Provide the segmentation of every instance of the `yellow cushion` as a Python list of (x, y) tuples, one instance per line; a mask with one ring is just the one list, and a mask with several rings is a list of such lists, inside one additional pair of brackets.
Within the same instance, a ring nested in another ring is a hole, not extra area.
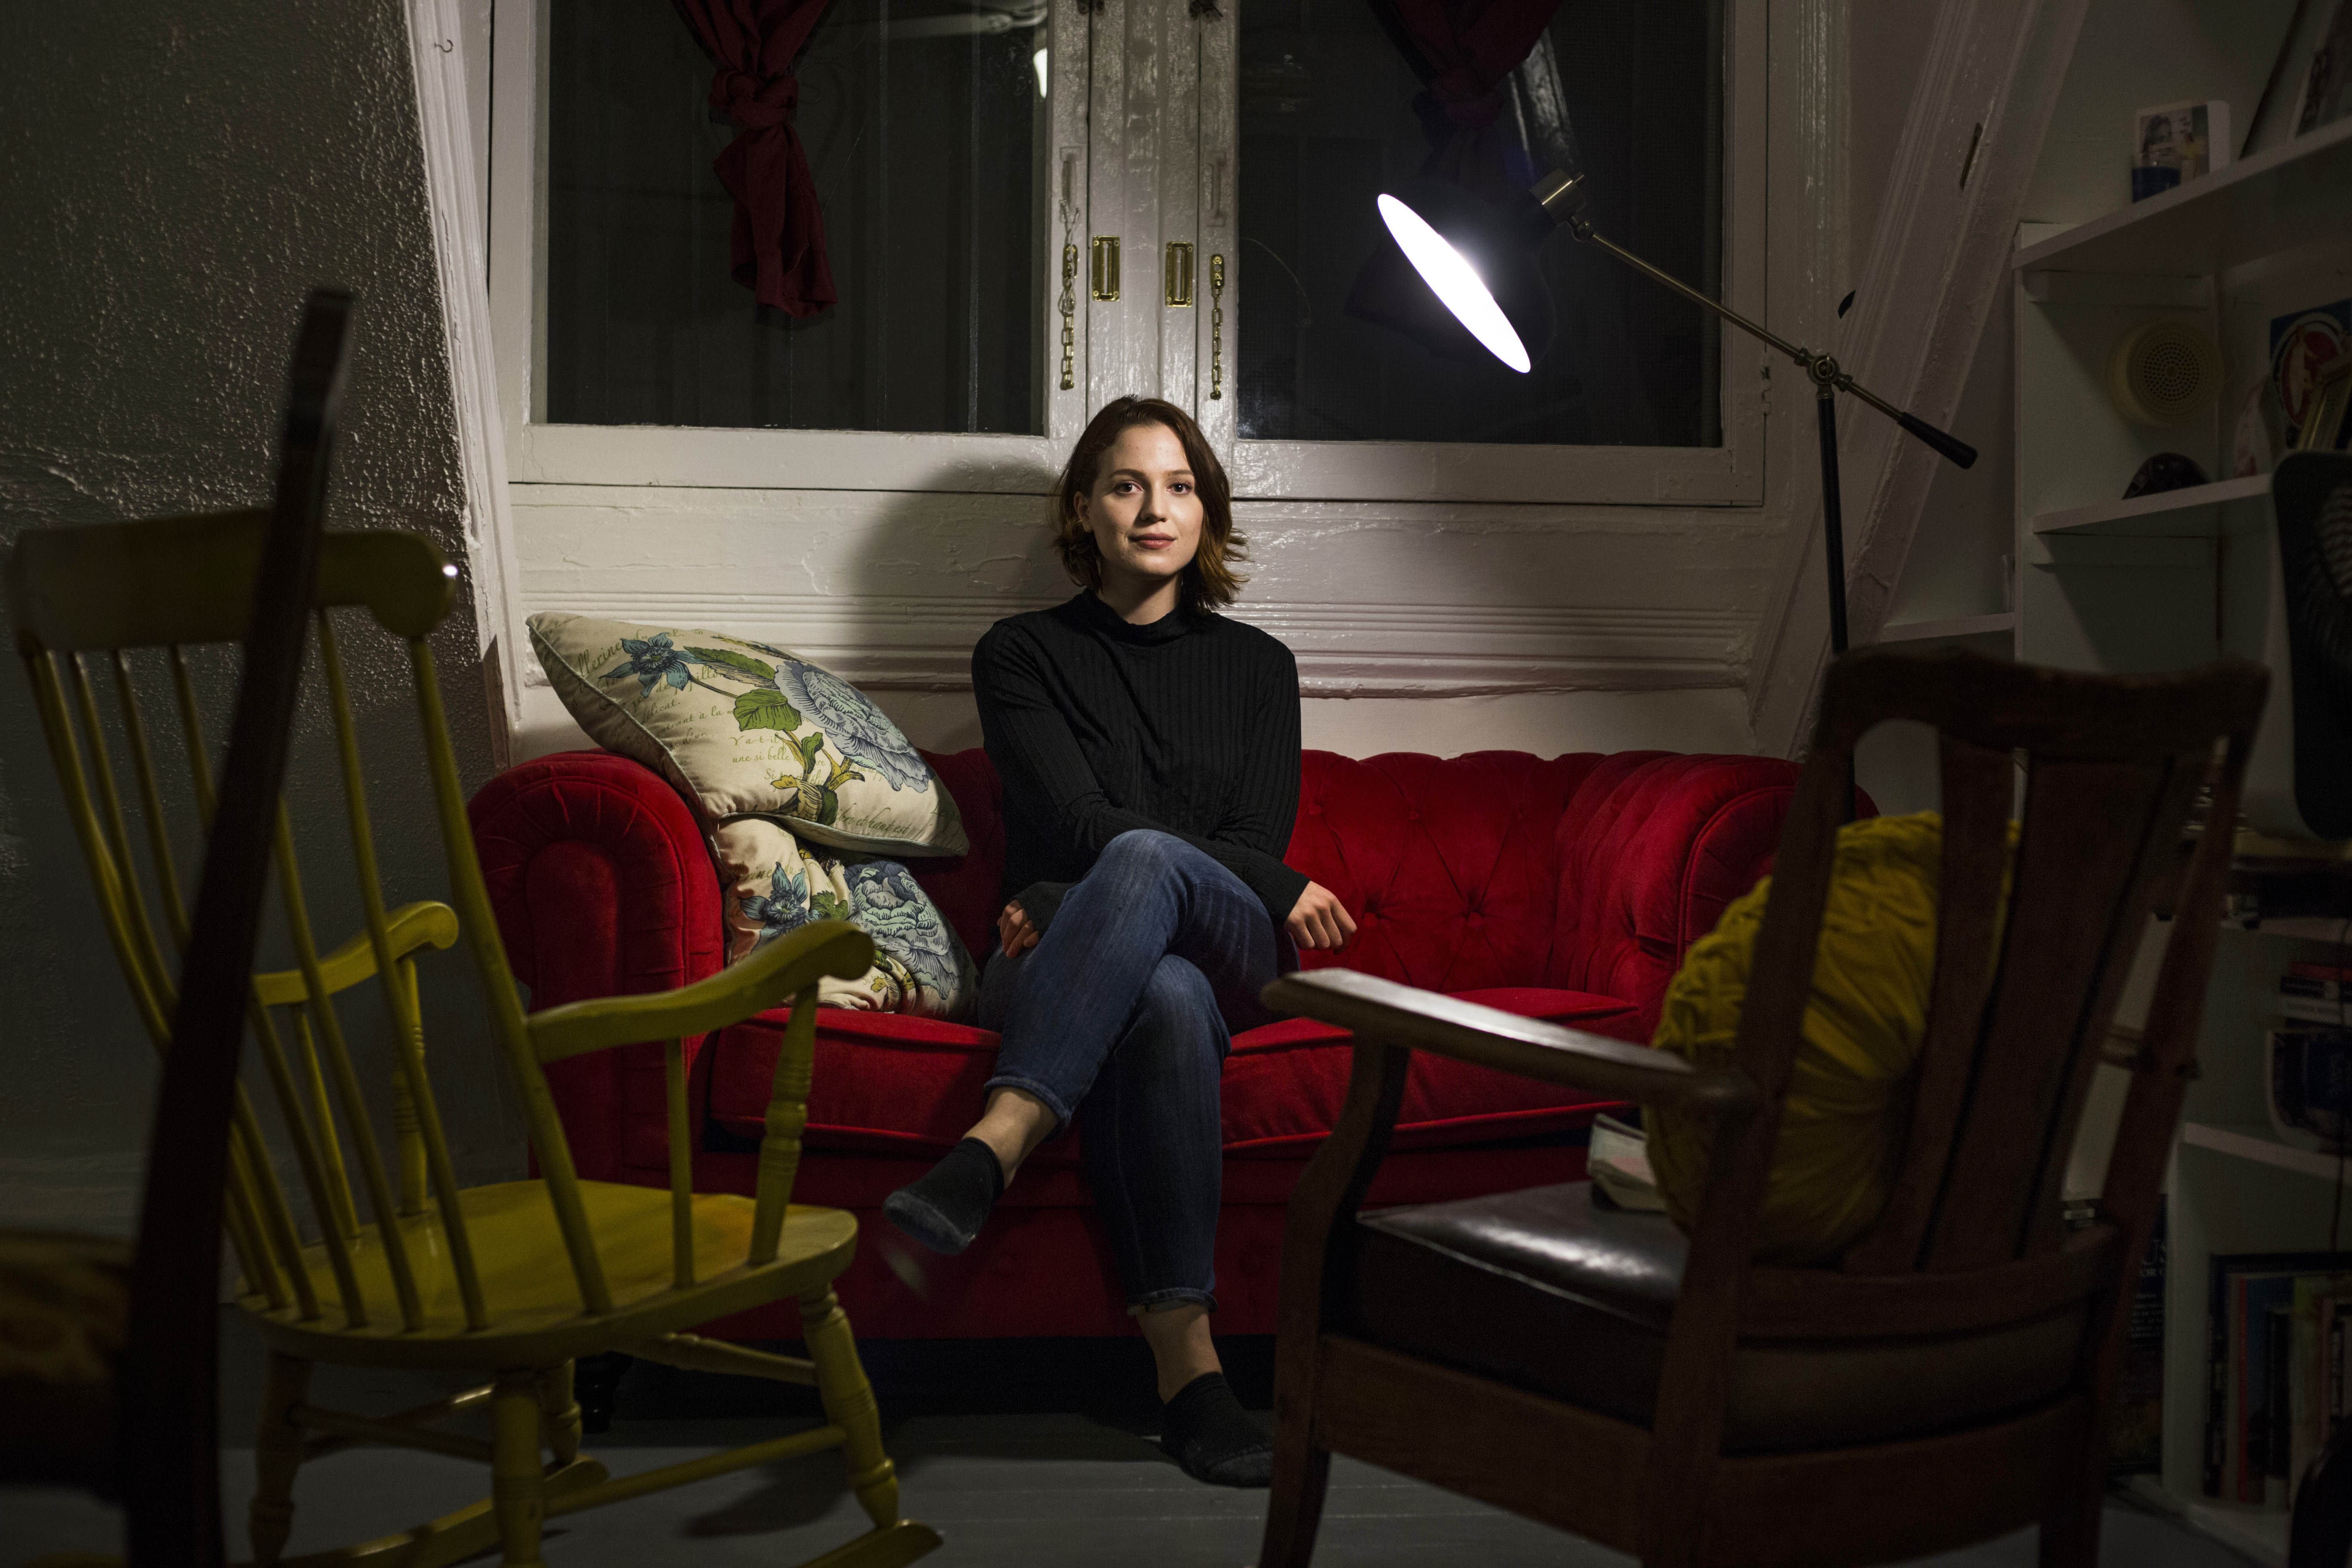
[[(1815, 973), (1759, 1218), (1756, 1260), (1782, 1265), (1830, 1261), (1867, 1230), (1884, 1207), (1895, 1170), (1909, 1100), (1906, 1080), (1920, 1049), (1934, 967), (1942, 822), (1935, 812), (1851, 823), (1839, 835)], [(1753, 950), (1771, 886), (1769, 878), (1727, 908), (1716, 930), (1693, 946), (1667, 994), (1654, 1044), (1706, 1068), (1731, 1066)], [(1707, 1167), (1703, 1126), (1696, 1115), (1649, 1110), (1651, 1162), (1669, 1214), (1686, 1231), (1693, 1227)]]

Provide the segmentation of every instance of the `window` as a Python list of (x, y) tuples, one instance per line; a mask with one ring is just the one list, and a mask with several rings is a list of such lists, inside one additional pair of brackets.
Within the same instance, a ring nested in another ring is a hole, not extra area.
[[(1445, 361), (1347, 309), (1354, 279), (1380, 238), (1371, 195), (1430, 157), (1413, 67), (1360, 0), (835, 0), (800, 59), (797, 125), (816, 182), (838, 303), (804, 319), (763, 307), (730, 273), (734, 204), (710, 166), (736, 131), (708, 101), (713, 64), (674, 8), (640, 0), (514, 0), (499, 7), (492, 294), (512, 472), (518, 480), (1036, 493), (1091, 409), (1120, 392), (1158, 394), (1191, 408), (1225, 451), (1244, 498), (1754, 504), (1762, 498), (1761, 400), (1755, 352), (1608, 258), (1556, 235), (1545, 252), (1561, 328), (1533, 374)], [(1762, 313), (1763, 0), (1568, 0), (1505, 89), (1490, 136), (1511, 179), (1530, 179), (1572, 144), (1592, 178), (1602, 230), (1695, 284)], [(1118, 285), (1095, 268), (1116, 247)]]

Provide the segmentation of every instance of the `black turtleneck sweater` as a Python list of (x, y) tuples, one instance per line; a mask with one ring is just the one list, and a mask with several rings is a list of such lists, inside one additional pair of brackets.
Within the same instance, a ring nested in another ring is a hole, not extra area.
[(1131, 626), (1088, 591), (1060, 605), (1001, 620), (977, 644), (971, 667), (985, 747), (1003, 782), (1006, 837), (1005, 897), (1018, 901), (1043, 931), (1068, 886), (1085, 876), (1111, 838), (1131, 829), (1161, 829), (1192, 843), (1232, 870), (1263, 901), (1278, 934), (1309, 879), (1282, 863), (1294, 823), (1300, 773), (1300, 710), (1295, 658), (1273, 636), (1224, 616), (1178, 611), (1149, 625)]

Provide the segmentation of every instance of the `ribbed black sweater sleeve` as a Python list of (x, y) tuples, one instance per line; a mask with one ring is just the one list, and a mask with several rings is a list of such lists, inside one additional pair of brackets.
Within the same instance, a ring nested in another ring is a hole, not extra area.
[(1308, 879), (1282, 862), (1296, 813), (1299, 762), (1299, 711), (1295, 660), (1278, 640), (1237, 623), (1203, 616), (1131, 628), (1088, 594), (1060, 607), (998, 623), (974, 650), (973, 679), (985, 744), (1003, 784), (1007, 839), (1006, 897), (1019, 900), (1040, 929), (1050, 923), (1062, 893), (1119, 833), (1145, 828), (1170, 832), (1210, 854), (1257, 894), (1278, 931)]

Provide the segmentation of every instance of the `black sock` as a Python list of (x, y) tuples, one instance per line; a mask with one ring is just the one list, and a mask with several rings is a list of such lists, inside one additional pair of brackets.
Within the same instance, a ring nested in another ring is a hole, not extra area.
[(1259, 1419), (1244, 1410), (1230, 1389), (1222, 1373), (1208, 1373), (1192, 1381), (1165, 1404), (1166, 1429), (1160, 1447), (1193, 1478), (1208, 1483), (1237, 1487), (1264, 1487), (1271, 1485), (1273, 1441)]
[(951, 1256), (962, 1252), (977, 1236), (1003, 1191), (1004, 1175), (995, 1152), (976, 1138), (962, 1139), (923, 1176), (889, 1194), (882, 1205), (886, 1216), (900, 1230), (932, 1251)]

